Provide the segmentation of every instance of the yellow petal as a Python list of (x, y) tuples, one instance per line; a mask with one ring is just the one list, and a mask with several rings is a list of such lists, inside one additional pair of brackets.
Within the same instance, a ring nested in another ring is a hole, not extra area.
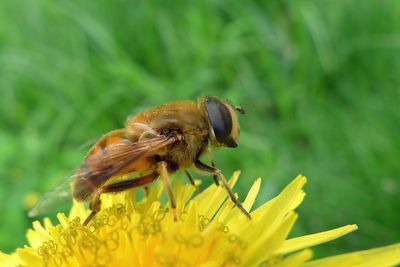
[(253, 184), (249, 191), (245, 200), (243, 203), (243, 207), (248, 211), (250, 211), (254, 203), (259, 191), (261, 184), (261, 178), (258, 178)]
[(322, 266), (327, 267), (346, 266), (369, 267), (373, 267), (380, 266), (378, 267), (394, 266), (400, 264), (400, 243), (384, 247), (361, 251), (334, 256), (312, 261), (305, 264), (301, 266), (310, 267)]
[(292, 267), (299, 266), (305, 262), (311, 259), (311, 258), (313, 254), (311, 250), (307, 249), (302, 251), (291, 255), (287, 257), (280, 262), (274, 265), (274, 266), (279, 267)]
[(83, 220), (89, 215), (89, 213), (87, 209), (85, 207), (84, 203), (75, 201), (74, 202), (72, 206), (71, 210), (68, 217), (71, 218), (79, 217), (80, 218)]
[(39, 221), (34, 221), (33, 224), (33, 230), (31, 229), (29, 229), (26, 235), (28, 242), (32, 247), (36, 248), (40, 246), (41, 246), (42, 243), (46, 241), (51, 240), (51, 236), (50, 235), (45, 228), (43, 228)]
[[(288, 185), (278, 196), (274, 198), (270, 205), (264, 205), (260, 207), (252, 213), (253, 219), (250, 223), (256, 224), (258, 229), (263, 229), (263, 234), (269, 235), (277, 229), (283, 221), (287, 215), (289, 213), (301, 203), (305, 195), (302, 188), (306, 182), (306, 178), (303, 176), (298, 176), (295, 180)], [(259, 233), (255, 232), (253, 236), (249, 233), (241, 233), (244, 235), (248, 235), (250, 239), (257, 240), (259, 237)], [(235, 226), (227, 225), (230, 227), (234, 227)]]
[(196, 190), (196, 188), (190, 184), (183, 185), (181, 181), (181, 179), (176, 179), (175, 182), (174, 186), (173, 191), (175, 197), (177, 213), (179, 214), (183, 211), (184, 207), (188, 201), (189, 201), (193, 194)]
[(216, 215), (214, 220), (212, 220), (219, 223), (226, 224), (232, 217), (232, 211), (235, 205), (232, 201), (225, 201), (225, 202), (220, 209)]
[(400, 243), (384, 247), (367, 250), (363, 251), (360, 253), (363, 259), (363, 265), (361, 265), (367, 267), (378, 266), (393, 266), (399, 264), (400, 264)]
[(324, 243), (340, 237), (353, 231), (357, 229), (357, 225), (348, 225), (342, 227), (327, 231), (319, 233), (304, 236), (290, 239), (285, 241), (281, 247), (275, 252), (285, 254), (302, 249)]
[(217, 267), (221, 266), (218, 262), (212, 261), (204, 263), (200, 265), (198, 266), (200, 267)]
[[(199, 213), (205, 217), (210, 218), (214, 216), (214, 215), (221, 206), (224, 201), (228, 195), (225, 189), (221, 185), (217, 186), (213, 184), (208, 188), (194, 198), (194, 200), (198, 201), (199, 205)], [(240, 174), (237, 170), (233, 175), (229, 182), (229, 183), (232, 188), (237, 181)]]
[(43, 265), (42, 259), (37, 253), (37, 251), (38, 250), (27, 247), (26, 247), (22, 249), (17, 249), (17, 251), (16, 253), (23, 263), (27, 266), (38, 267)]
[(259, 238), (253, 240), (253, 243), (250, 248), (247, 249), (243, 260), (243, 266), (258, 266), (262, 262), (272, 255), (277, 248), (279, 248), (289, 233), (291, 229), (297, 218), (297, 214), (293, 212), (290, 212), (281, 225), (273, 232), (266, 231), (262, 233), (262, 229), (259, 229)]
[(291, 210), (295, 209), (302, 201), (304, 197), (304, 193), (301, 189), (307, 181), (306, 177), (299, 175), (287, 186), (285, 188), (279, 195), (270, 201), (260, 207), (253, 213), (254, 217), (261, 216), (265, 217), (270, 211), (266, 211), (273, 205), (275, 205), (273, 213), (279, 212), (284, 214)]
[(15, 253), (10, 255), (5, 254), (0, 251), (0, 266), (5, 267), (13, 267), (18, 266), (19, 262), (18, 256)]

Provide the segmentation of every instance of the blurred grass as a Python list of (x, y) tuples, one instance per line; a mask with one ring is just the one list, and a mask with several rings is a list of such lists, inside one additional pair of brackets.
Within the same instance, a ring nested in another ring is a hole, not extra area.
[[(241, 117), (242, 138), (239, 148), (219, 150), (216, 154), (217, 163), (227, 175), (236, 169), (243, 170), (238, 191), (244, 193), (257, 176), (264, 177), (259, 204), (274, 195), (298, 173), (308, 175), (307, 198), (299, 210), (300, 218), (296, 229), (297, 233), (311, 233), (350, 223), (358, 223), (360, 231), (316, 250), (320, 254), (368, 248), (400, 241), (400, 181), (400, 138), (400, 72), (400, 3), (393, 1), (255, 1), (251, 2), (235, 1), (98, 1), (2, 0), (0, 6), (0, 250), (11, 251), (25, 242), (25, 231), (31, 224), (22, 202), (29, 192), (45, 192), (71, 171), (79, 162), (86, 151), (78, 149), (81, 145), (110, 130), (121, 127), (127, 115), (136, 113), (147, 107), (178, 99), (195, 99), (201, 95), (212, 94), (228, 98), (246, 108), (247, 114)], [(211, 179), (204, 178), (204, 183), (211, 183)]]

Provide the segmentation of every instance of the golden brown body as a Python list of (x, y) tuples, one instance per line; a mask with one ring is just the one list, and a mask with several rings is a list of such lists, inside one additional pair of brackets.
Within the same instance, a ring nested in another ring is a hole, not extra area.
[[(87, 218), (84, 224), (88, 223), (91, 219), (101, 208), (100, 194), (118, 192), (150, 183), (159, 177), (163, 179), (170, 201), (173, 212), (176, 220), (175, 202), (170, 185), (169, 174), (181, 169), (185, 171), (192, 183), (194, 183), (186, 169), (192, 166), (212, 174), (217, 185), (217, 176), (227, 190), (232, 200), (250, 219), (250, 215), (236, 198), (221, 171), (213, 166), (207, 166), (198, 159), (205, 151), (210, 143), (214, 146), (236, 147), (239, 134), (239, 125), (237, 121), (236, 112), (244, 113), (242, 108), (233, 106), (230, 102), (211, 97), (200, 98), (198, 102), (188, 101), (180, 101), (154, 107), (129, 118), (125, 124), (125, 128), (112, 131), (100, 138), (87, 154), (73, 177), (72, 184), (72, 195), (76, 200), (88, 202), (92, 211), (91, 215)], [(113, 178), (132, 173), (136, 176), (125, 180), (117, 180)], [(40, 209), (40, 205), (33, 213)]]
[[(185, 169), (190, 167), (196, 159), (203, 153), (207, 146), (209, 137), (207, 120), (199, 110), (197, 103), (190, 101), (179, 101), (155, 107), (140, 113), (137, 115), (128, 119), (126, 123), (126, 128), (112, 131), (101, 138), (89, 151), (79, 169), (82, 175), (78, 175), (75, 179), (73, 190), (73, 197), (78, 200), (87, 201), (92, 198), (92, 194), (112, 177), (134, 172), (146, 173), (150, 173), (156, 170), (156, 163), (163, 161), (167, 163), (167, 169), (170, 174), (179, 169)], [(128, 146), (119, 146), (116, 148), (111, 148), (114, 143), (125, 141), (129, 141), (133, 144), (150, 140), (156, 136), (162, 135), (166, 136), (171, 133), (175, 133), (179, 135), (181, 140), (155, 150), (145, 156), (131, 162), (117, 171), (112, 176), (102, 175), (105, 169), (111, 169), (112, 162), (118, 160), (115, 154), (125, 154), (124, 150), (133, 149)]]
[(208, 144), (209, 134), (207, 119), (203, 113), (199, 110), (198, 104), (192, 101), (179, 101), (155, 107), (144, 112), (140, 113), (136, 116), (128, 119), (126, 126), (127, 135), (130, 140), (141, 141), (140, 136), (144, 134), (145, 139), (146, 129), (140, 129), (142, 125), (146, 125), (151, 134), (167, 134), (171, 132), (175, 132), (181, 136), (182, 140), (169, 146), (163, 154), (160, 150), (160, 156), (169, 163), (169, 171), (174, 171), (174, 168), (187, 168), (191, 166), (196, 158), (204, 151)]

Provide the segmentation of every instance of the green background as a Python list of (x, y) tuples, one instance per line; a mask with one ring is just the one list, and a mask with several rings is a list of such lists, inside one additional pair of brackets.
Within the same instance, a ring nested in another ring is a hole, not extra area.
[[(240, 116), (241, 134), (240, 146), (236, 149), (221, 149), (216, 152), (216, 162), (228, 177), (236, 168), (243, 171), (237, 189), (242, 197), (256, 177), (263, 177), (262, 190), (258, 199), (258, 205), (275, 195), (300, 172), (310, 178), (306, 188), (307, 196), (299, 211), (300, 215), (294, 235), (316, 232), (355, 222), (361, 228), (347, 237), (316, 248), (320, 255), (370, 248), (400, 241), (400, 168), (399, 164), (400, 154), (400, 1), (211, 1), (104, 1), (2, 0), (0, 7), (0, 249), (8, 252), (25, 243), (25, 231), (32, 224), (22, 203), (29, 192), (45, 193), (79, 164), (87, 148), (79, 149), (81, 145), (111, 130), (122, 126), (127, 116), (152, 106), (179, 99), (192, 99), (209, 94), (230, 99), (246, 108), (246, 115)], [(203, 184), (212, 184), (212, 179), (204, 176)]]

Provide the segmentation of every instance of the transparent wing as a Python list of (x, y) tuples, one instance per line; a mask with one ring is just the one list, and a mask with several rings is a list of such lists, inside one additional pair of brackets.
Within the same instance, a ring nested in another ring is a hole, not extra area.
[(152, 155), (164, 147), (176, 141), (175, 137), (160, 135), (148, 140), (139, 142), (132, 142), (127, 139), (122, 139), (110, 144), (103, 148), (96, 150), (87, 156), (76, 173), (77, 177), (92, 177), (98, 179), (101, 177), (109, 177), (117, 173), (130, 164), (143, 157)]
[(121, 139), (103, 148), (96, 150), (87, 156), (72, 176), (68, 177), (52, 190), (45, 194), (33, 208), (29, 212), (27, 216), (34, 217), (44, 213), (48, 210), (54, 208), (71, 200), (72, 196), (71, 189), (73, 184), (77, 185), (84, 184), (88, 179), (94, 184), (101, 184), (110, 177), (120, 175), (120, 171), (130, 164), (144, 156), (148, 156), (154, 154), (160, 149), (176, 141), (176, 137), (170, 136), (158, 135), (151, 139), (140, 142), (132, 142), (127, 139)]
[(99, 139), (100, 138), (93, 138), (89, 140), (88, 140), (84, 143), (79, 146), (77, 150), (80, 151), (82, 151), (93, 146)]
[(66, 177), (63, 181), (50, 191), (45, 194), (33, 207), (28, 213), (28, 217), (35, 217), (40, 215), (51, 209), (59, 206), (68, 202), (72, 200), (71, 191), (71, 177)]

